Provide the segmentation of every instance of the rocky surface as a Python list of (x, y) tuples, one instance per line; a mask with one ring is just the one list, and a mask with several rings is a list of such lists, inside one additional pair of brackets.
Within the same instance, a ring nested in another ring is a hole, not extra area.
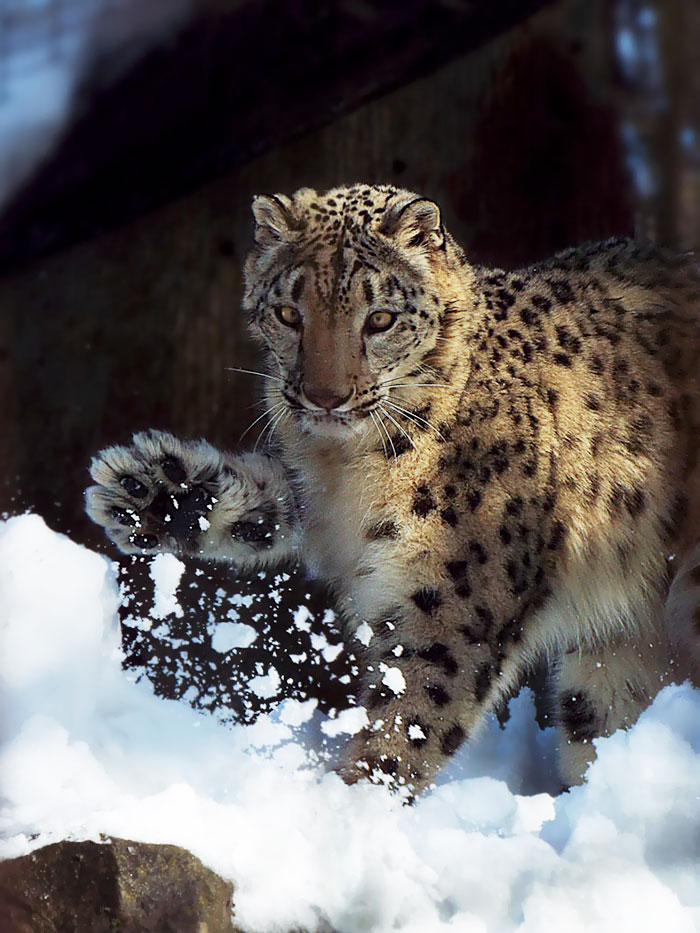
[(109, 839), (104, 842), (62, 842), (41, 848), (29, 855), (0, 863), (0, 933), (147, 933), (237, 933), (231, 921), (233, 886), (208, 869), (192, 854), (176, 846), (146, 844), (120, 839)]

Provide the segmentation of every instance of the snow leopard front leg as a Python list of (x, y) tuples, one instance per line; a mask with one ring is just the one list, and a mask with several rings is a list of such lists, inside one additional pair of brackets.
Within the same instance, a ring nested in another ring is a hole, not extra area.
[(91, 519), (105, 528), (107, 535), (124, 553), (147, 554), (162, 552), (227, 561), (243, 567), (283, 561), (293, 556), (295, 512), (293, 496), (282, 464), (270, 456), (248, 453), (237, 457), (220, 451), (204, 441), (180, 440), (167, 433), (153, 430), (134, 435), (132, 445), (107, 447), (93, 459), (89, 472), (96, 484), (86, 489), (86, 509)]
[[(345, 745), (338, 771), (348, 784), (363, 779), (386, 784), (409, 798), (426, 787), (449, 758), (474, 733), (486, 713), (492, 710), (518, 677), (524, 665), (523, 654), (515, 642), (521, 626), (499, 626), (485, 599), (475, 604), (471, 612), (445, 596), (445, 588), (425, 586), (413, 593), (405, 604), (388, 609), (357, 630), (357, 636), (369, 641), (361, 657), (361, 681), (357, 703), (367, 711), (368, 725)], [(462, 578), (452, 586), (458, 593), (467, 593), (468, 584)]]

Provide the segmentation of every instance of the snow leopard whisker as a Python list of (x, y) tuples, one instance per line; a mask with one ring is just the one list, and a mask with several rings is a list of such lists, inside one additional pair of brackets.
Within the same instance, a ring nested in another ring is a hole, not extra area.
[(269, 416), (274, 412), (276, 414), (279, 408), (285, 405), (285, 401), (277, 402), (274, 406), (265, 409), (265, 411), (259, 416), (248, 426), (239, 439), (239, 444), (252, 428), (261, 420), (267, 416)]
[(369, 411), (369, 415), (376, 429), (381, 441), (385, 456), (388, 457), (388, 453), (385, 441), (383, 436), (379, 428), (373, 411)]
[(422, 424), (429, 428), (443, 441), (445, 441), (445, 439), (438, 429), (428, 421), (414, 413), (397, 405), (393, 402), (385, 400), (387, 405), (399, 412), (410, 421), (412, 421), (417, 424)]
[(237, 367), (224, 367), (225, 371), (229, 371), (247, 374), (254, 375), (267, 380), (279, 382), (281, 385), (285, 380), (279, 376), (275, 376), (256, 371), (254, 371)]
[(398, 458), (398, 456), (391, 435), (386, 426), (378, 409), (375, 413), (385, 432), (390, 445), (392, 449), (395, 462)]
[(283, 410), (278, 412), (269, 420), (260, 433), (253, 448), (253, 452), (255, 453), (259, 445), (263, 444), (263, 439), (267, 433), (266, 443), (271, 438), (276, 428), (281, 422), (284, 419), (285, 415), (289, 415), (289, 410), (283, 407)]
[(408, 433), (390, 413), (380, 404), (378, 404), (378, 408), (382, 411), (385, 416), (391, 420), (391, 421), (405, 437), (413, 448), (415, 449), (415, 445), (412, 439)]
[(382, 386), (390, 389), (388, 390), (399, 388), (431, 388), (435, 387), (446, 388), (451, 388), (450, 384), (438, 383), (425, 383), (417, 382), (415, 383), (383, 384)]

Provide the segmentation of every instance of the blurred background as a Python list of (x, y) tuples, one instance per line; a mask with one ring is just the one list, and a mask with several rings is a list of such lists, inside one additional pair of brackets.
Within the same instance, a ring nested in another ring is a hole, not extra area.
[[(693, 0), (155, 0), (0, 0), (0, 513), (39, 512), (51, 527), (113, 557), (118, 557), (83, 513), (82, 495), (91, 453), (149, 426), (232, 448), (257, 414), (258, 380), (228, 367), (260, 368), (240, 315), (241, 267), (251, 239), (250, 202), (255, 193), (326, 187), (351, 181), (391, 182), (439, 200), (448, 227), (476, 262), (515, 268), (579, 242), (625, 232), (684, 250), (700, 247), (700, 4)], [(349, 652), (329, 664), (313, 650), (312, 635), (322, 630), (326, 597), (297, 574), (240, 580), (232, 569), (189, 566), (182, 585), (184, 616), (152, 628), (145, 618), (150, 598), (148, 567), (142, 560), (119, 559), (128, 594), (124, 631), (128, 665), (152, 678), (160, 691), (236, 717), (255, 715), (265, 698), (246, 696), (246, 680), (275, 666), (289, 695), (311, 682), (329, 705), (343, 704)], [(243, 620), (261, 632), (253, 647), (214, 651), (212, 627), (221, 616)], [(313, 609), (313, 629), (293, 623), (300, 603)]]

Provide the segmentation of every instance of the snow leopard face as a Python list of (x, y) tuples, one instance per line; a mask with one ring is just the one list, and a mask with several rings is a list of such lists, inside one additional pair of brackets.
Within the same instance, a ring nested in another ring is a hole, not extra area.
[(441, 367), (441, 345), (454, 317), (462, 311), (456, 295), (464, 295), (464, 256), (443, 228), (439, 207), (430, 200), (388, 186), (337, 188), (322, 196), (307, 188), (291, 196), (262, 196), (254, 199), (255, 245), (246, 263), (245, 303), (253, 332), (269, 350), (275, 380), (271, 385), (267, 400), (294, 415), (303, 430), (333, 436), (377, 428), (377, 420), (400, 421), (421, 416), (421, 388), (433, 388), (448, 377)]

